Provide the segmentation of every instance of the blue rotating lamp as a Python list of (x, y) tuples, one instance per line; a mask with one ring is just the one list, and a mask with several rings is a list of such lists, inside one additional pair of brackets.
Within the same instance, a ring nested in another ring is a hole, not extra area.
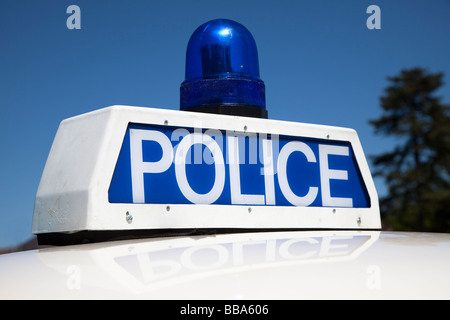
[(180, 110), (262, 118), (268, 118), (268, 113), (265, 104), (265, 83), (260, 79), (258, 57), (256, 44), (252, 35), (244, 26), (234, 21), (225, 19), (216, 19), (208, 22), (198, 27), (189, 40), (186, 55), (186, 63), (185, 78), (180, 87)]

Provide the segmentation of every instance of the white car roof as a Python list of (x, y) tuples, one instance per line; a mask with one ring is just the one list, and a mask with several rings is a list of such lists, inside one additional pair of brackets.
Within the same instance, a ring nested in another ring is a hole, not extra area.
[(374, 231), (296, 231), (291, 232), (247, 233), (195, 236), (165, 237), (145, 239), (117, 241), (58, 247), (52, 247), (0, 256), (0, 299), (7, 299), (450, 299), (450, 234), (386, 232)]

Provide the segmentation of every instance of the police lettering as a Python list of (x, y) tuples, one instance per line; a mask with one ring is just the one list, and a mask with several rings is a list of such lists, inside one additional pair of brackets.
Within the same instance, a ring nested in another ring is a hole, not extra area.
[[(276, 205), (278, 201), (275, 189), (280, 190), (282, 195), (292, 206), (309, 206), (316, 200), (320, 191), (322, 206), (343, 207), (353, 207), (353, 199), (349, 197), (343, 197), (333, 196), (332, 181), (340, 180), (344, 182), (349, 179), (347, 169), (330, 167), (329, 156), (350, 157), (349, 146), (340, 144), (319, 143), (314, 154), (312, 147), (305, 142), (298, 140), (289, 141), (280, 147), (279, 141), (275, 135), (269, 136), (262, 134), (258, 137), (254, 134), (246, 141), (256, 141), (255, 147), (250, 146), (243, 148), (245, 141), (240, 133), (232, 132), (223, 136), (220, 130), (195, 131), (191, 133), (185, 129), (177, 129), (173, 131), (170, 140), (167, 134), (157, 130), (129, 128), (132, 195), (133, 203), (145, 203), (145, 176), (149, 174), (162, 174), (171, 168), (175, 173), (176, 185), (187, 200), (195, 204), (213, 204), (220, 198), (227, 186), (231, 204), (252, 205)], [(250, 167), (243, 160), (243, 151), (248, 150), (247, 158), (255, 164), (259, 158), (263, 178), (264, 192), (260, 194), (246, 194), (242, 188), (242, 177)], [(194, 188), (187, 172), (187, 165), (191, 164), (193, 152), (194, 163), (207, 163), (213, 167), (214, 175), (213, 183), (209, 186), (207, 192), (200, 192)], [(293, 188), (293, 179), (302, 179), (302, 176), (292, 176), (288, 163), (292, 157), (301, 157), (302, 164), (311, 168), (318, 168), (320, 177), (316, 182), (302, 182), (305, 189), (301, 194)], [(144, 155), (143, 146), (144, 142), (158, 143), (162, 154), (156, 159), (148, 160)]]

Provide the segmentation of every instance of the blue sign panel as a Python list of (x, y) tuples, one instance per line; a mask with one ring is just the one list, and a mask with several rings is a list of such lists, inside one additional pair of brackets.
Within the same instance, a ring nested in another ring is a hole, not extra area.
[(109, 189), (109, 203), (195, 204), (242, 205), (294, 206), (365, 208), (370, 207), (370, 201), (353, 152), (350, 142), (336, 141), (260, 133), (254, 133), (206, 129), (134, 124), (130, 124), (127, 129)]

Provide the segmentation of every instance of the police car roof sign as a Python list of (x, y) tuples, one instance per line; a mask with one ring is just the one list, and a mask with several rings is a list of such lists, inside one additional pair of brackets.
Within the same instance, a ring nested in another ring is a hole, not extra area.
[(32, 230), (36, 234), (110, 230), (205, 229), (235, 228), (240, 229), (302, 228), (377, 229), (381, 226), (377, 193), (361, 145), (355, 131), (351, 129), (263, 119), (137, 107), (113, 106), (64, 120), (60, 125), (51, 149), (36, 196)]

